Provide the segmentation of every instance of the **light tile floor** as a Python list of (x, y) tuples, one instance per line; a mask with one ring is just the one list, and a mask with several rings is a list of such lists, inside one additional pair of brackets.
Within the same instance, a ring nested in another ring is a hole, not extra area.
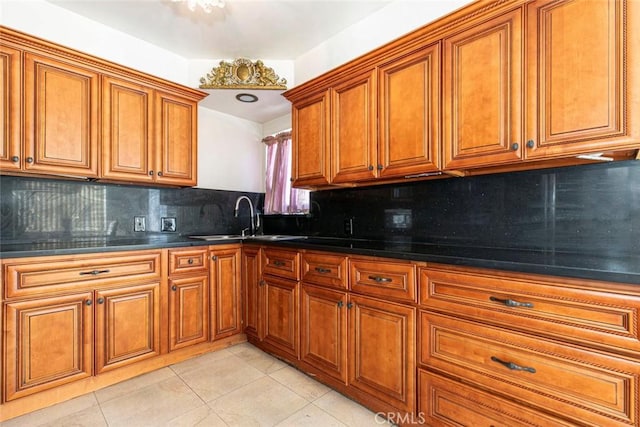
[(373, 426), (386, 425), (374, 413), (290, 366), (247, 343), (243, 343), (182, 362), (26, 415), (1, 423), (3, 427), (60, 426), (199, 426), (206, 427), (229, 426), (322, 426)]

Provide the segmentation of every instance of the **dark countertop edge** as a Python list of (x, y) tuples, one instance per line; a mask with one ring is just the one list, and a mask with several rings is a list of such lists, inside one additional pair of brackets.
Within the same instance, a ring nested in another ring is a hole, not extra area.
[(426, 254), (388, 250), (343, 247), (302, 240), (293, 240), (275, 241), (230, 239), (222, 241), (207, 241), (186, 238), (167, 241), (162, 240), (129, 244), (51, 249), (4, 251), (0, 250), (0, 259), (22, 258), (29, 257), (65, 255), (156, 249), (205, 246), (213, 246), (245, 243), (249, 244), (275, 246), (296, 249), (305, 249), (406, 260), (501, 270), (516, 272), (556, 276), (581, 279), (608, 281), (626, 284), (640, 285), (640, 272), (627, 272), (615, 271), (593, 268), (586, 268), (567, 265), (553, 265), (541, 263), (514, 261), (463, 256), (448, 255)]

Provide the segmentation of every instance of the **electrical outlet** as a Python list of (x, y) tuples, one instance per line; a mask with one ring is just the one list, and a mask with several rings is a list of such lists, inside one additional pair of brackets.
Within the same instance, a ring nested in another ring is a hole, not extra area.
[(135, 216), (134, 219), (134, 232), (145, 232), (146, 230), (146, 217), (144, 216)]
[(174, 217), (162, 217), (161, 220), (161, 231), (164, 232), (175, 232), (177, 231), (176, 224), (176, 218)]
[(349, 218), (344, 220), (344, 233), (349, 236), (353, 235), (353, 218)]

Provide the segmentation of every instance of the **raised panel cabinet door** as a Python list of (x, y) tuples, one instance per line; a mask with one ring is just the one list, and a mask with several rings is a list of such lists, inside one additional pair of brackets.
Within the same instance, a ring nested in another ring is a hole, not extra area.
[(302, 285), (301, 289), (300, 326), (301, 352), (300, 359), (311, 366), (337, 379), (346, 384), (347, 372), (347, 293), (323, 289), (312, 286)]
[(348, 381), (350, 386), (369, 394), (385, 402), (402, 411), (413, 412), (415, 407), (415, 376), (415, 309), (412, 307), (354, 295), (349, 296), (348, 308), (349, 312), (348, 327), (349, 353)]
[(71, 295), (17, 302), (6, 303), (6, 338), (5, 353), (6, 371), (4, 375), (4, 399), (9, 401), (91, 376), (93, 363), (93, 296), (90, 291)]
[(156, 166), (156, 182), (182, 186), (195, 186), (197, 179), (197, 103), (172, 94), (157, 92), (155, 105), (156, 115), (155, 123), (157, 143), (155, 148)]
[(237, 247), (232, 249), (214, 250), (210, 252), (210, 280), (211, 298), (212, 340), (218, 339), (237, 334), (242, 332), (241, 274), (240, 268), (241, 248)]
[(481, 23), (443, 40), (443, 90), (444, 168), (449, 169), (488, 166), (517, 161), (522, 158), (522, 68), (523, 64), (522, 15), (520, 8), (491, 20)]
[(438, 42), (396, 58), (378, 67), (379, 131), (379, 157), (382, 168), (379, 173), (381, 178), (401, 177), (438, 171), (440, 164), (440, 128), (441, 48)]
[(99, 72), (69, 63), (27, 52), (24, 57), (24, 84), (25, 92), (24, 143), (25, 169), (33, 172), (59, 174), (86, 177), (98, 177)]
[(640, 113), (640, 63), (638, 57), (640, 42), (636, 28), (640, 21), (640, 6), (637, 1), (615, 0), (549, 1), (539, 0), (527, 5), (528, 26), (527, 31), (527, 142), (526, 157), (537, 158), (620, 148), (638, 148), (640, 144), (640, 128), (630, 120), (637, 120)]
[(102, 82), (102, 177), (135, 181), (150, 182), (154, 180), (153, 159), (153, 90), (143, 85), (109, 76), (104, 76)]
[(377, 161), (377, 138), (376, 125), (377, 121), (376, 102), (376, 77), (375, 72), (371, 71), (334, 86), (331, 91), (331, 123), (332, 127), (331, 142), (331, 182), (336, 183), (345, 183), (372, 179), (378, 176)]
[(263, 339), (264, 331), (262, 320), (264, 312), (264, 305), (263, 288), (261, 276), (260, 262), (261, 258), (261, 248), (243, 245), (241, 259), (241, 281), (243, 289), (243, 296), (242, 301), (243, 307), (244, 329), (244, 333), (259, 340)]
[(207, 276), (197, 276), (169, 280), (169, 331), (170, 335), (169, 344), (170, 351), (207, 341), (209, 340), (209, 281)]
[(19, 170), (21, 167), (22, 154), (21, 149), (21, 88), (22, 52), (8, 46), (0, 45), (0, 163), (0, 169), (7, 170)]
[(303, 102), (295, 102), (292, 107), (292, 178), (294, 187), (311, 187), (329, 184), (330, 180), (330, 99), (328, 90), (306, 98)]
[(97, 374), (158, 355), (160, 351), (160, 282), (107, 290), (96, 291), (95, 306), (96, 340), (95, 357)]
[(277, 348), (296, 359), (299, 351), (298, 338), (298, 283), (299, 282), (263, 275), (265, 303), (265, 314), (264, 318), (265, 330), (263, 341)]

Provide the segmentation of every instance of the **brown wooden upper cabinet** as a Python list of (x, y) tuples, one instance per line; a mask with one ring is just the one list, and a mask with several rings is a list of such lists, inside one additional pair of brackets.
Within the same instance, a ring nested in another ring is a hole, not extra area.
[(0, 46), (0, 118), (1, 122), (0, 167), (3, 173), (31, 173), (182, 186), (197, 185), (197, 104), (204, 93), (126, 68), (0, 26), (2, 34)]
[(24, 128), (24, 140), (22, 166), (24, 170), (32, 172), (89, 177), (98, 177), (99, 73), (94, 69), (52, 57), (27, 52), (24, 56), (24, 101), (25, 105)]
[(562, 156), (602, 150), (640, 147), (640, 128), (630, 120), (640, 118), (640, 63), (638, 59), (640, 40), (637, 33), (640, 5), (636, 0), (604, 0), (562, 1), (538, 0), (526, 5), (527, 19), (526, 47), (527, 51), (526, 87), (526, 158), (537, 159), (552, 156)]
[(466, 168), (507, 162), (522, 159), (521, 141), (522, 137), (522, 65), (523, 61), (522, 26), (522, 9), (518, 9), (479, 24), (475, 24), (454, 35), (445, 38), (443, 42), (444, 49), (444, 111), (443, 115), (445, 168)]

